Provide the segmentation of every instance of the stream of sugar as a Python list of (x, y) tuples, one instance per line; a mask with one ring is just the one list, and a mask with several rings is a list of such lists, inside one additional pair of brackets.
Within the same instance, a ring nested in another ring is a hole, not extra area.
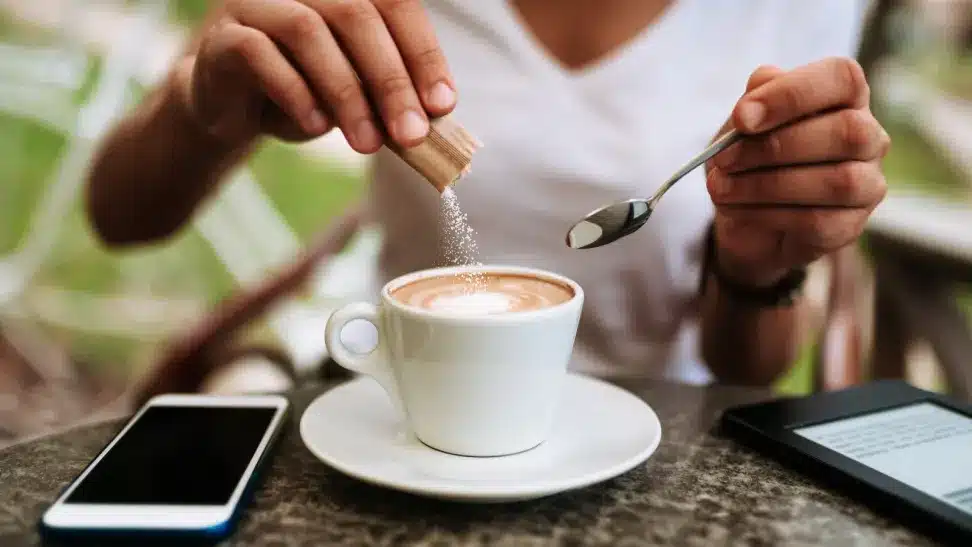
[[(439, 228), (439, 261), (444, 266), (479, 266), (478, 251), (475, 240), (475, 233), (468, 223), (468, 217), (461, 209), (457, 195), (452, 188), (448, 187), (442, 193), (440, 199)], [(467, 272), (461, 276), (469, 285), (470, 292), (475, 292), (477, 288), (484, 284), (486, 278), (480, 273)]]

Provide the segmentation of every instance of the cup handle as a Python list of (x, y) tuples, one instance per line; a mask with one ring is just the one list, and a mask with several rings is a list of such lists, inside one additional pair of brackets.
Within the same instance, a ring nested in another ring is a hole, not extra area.
[[(332, 313), (328, 320), (325, 330), (325, 344), (332, 359), (341, 366), (351, 371), (366, 375), (376, 380), (386, 392), (395, 410), (404, 417), (404, 408), (395, 378), (388, 359), (384, 333), (380, 324), (380, 312), (377, 307), (369, 303), (360, 302), (346, 305)], [(366, 320), (378, 330), (378, 345), (368, 354), (360, 354), (350, 351), (341, 341), (341, 334), (345, 326), (353, 320)]]

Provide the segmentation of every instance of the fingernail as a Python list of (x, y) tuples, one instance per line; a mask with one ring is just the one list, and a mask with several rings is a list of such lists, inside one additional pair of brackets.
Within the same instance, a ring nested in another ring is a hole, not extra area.
[(428, 106), (432, 108), (441, 109), (447, 109), (454, 105), (456, 95), (453, 89), (444, 82), (439, 82), (433, 86), (427, 95), (426, 100)]
[(415, 111), (409, 110), (402, 115), (397, 122), (396, 133), (399, 139), (410, 141), (414, 141), (422, 139), (427, 135), (429, 128), (428, 122), (424, 117)]
[(359, 122), (356, 126), (353, 133), (355, 143), (362, 148), (373, 148), (377, 146), (381, 143), (381, 137), (377, 129), (371, 120), (365, 119)]
[(308, 129), (313, 133), (323, 132), (327, 127), (328, 122), (326, 116), (320, 111), (315, 109), (310, 114), (308, 118)]
[(739, 118), (744, 130), (756, 131), (763, 122), (766, 116), (766, 109), (764, 105), (756, 101), (749, 101), (742, 103), (739, 107)]

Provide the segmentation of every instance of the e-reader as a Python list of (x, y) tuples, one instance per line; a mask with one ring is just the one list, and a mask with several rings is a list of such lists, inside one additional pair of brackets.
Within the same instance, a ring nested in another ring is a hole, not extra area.
[(730, 408), (723, 413), (720, 423), (721, 433), (788, 465), (794, 466), (895, 519), (905, 521), (927, 533), (950, 543), (972, 545), (972, 406), (941, 395), (916, 388), (902, 381), (883, 380), (847, 389)]

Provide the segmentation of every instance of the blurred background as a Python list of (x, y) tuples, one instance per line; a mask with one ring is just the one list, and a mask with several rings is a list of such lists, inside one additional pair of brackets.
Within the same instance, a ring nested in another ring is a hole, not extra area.
[[(160, 345), (240, 287), (253, 284), (292, 259), (309, 240), (362, 195), (363, 161), (335, 134), (303, 146), (267, 143), (190, 228), (166, 245), (110, 255), (95, 241), (84, 217), (79, 192), (94, 141), (162, 76), (190, 28), (204, 16), (208, 0), (0, 0), (0, 443), (94, 416), (145, 373)], [(972, 0), (904, 0), (879, 3), (876, 27), (866, 34), (862, 55), (872, 78), (875, 110), (892, 136), (893, 148), (884, 165), (894, 194), (875, 216), (875, 227), (861, 248), (867, 267), (856, 270), (852, 302), (867, 319), (863, 339), (884, 365), (872, 365), (870, 375), (901, 375), (932, 389), (962, 388), (963, 372), (950, 369), (968, 347), (966, 265), (972, 259), (972, 111)], [(298, 369), (312, 367), (321, 357), (320, 339), (329, 303), (353, 295), (368, 283), (349, 272), (375, 248), (377, 235), (366, 230), (358, 234), (341, 259), (316, 273), (314, 287), (255, 326), (251, 335), (276, 342), (293, 355)], [(776, 387), (785, 394), (814, 390), (814, 357), (821, 349), (810, 342), (805, 356)], [(931, 285), (948, 288), (943, 294), (923, 292)]]

